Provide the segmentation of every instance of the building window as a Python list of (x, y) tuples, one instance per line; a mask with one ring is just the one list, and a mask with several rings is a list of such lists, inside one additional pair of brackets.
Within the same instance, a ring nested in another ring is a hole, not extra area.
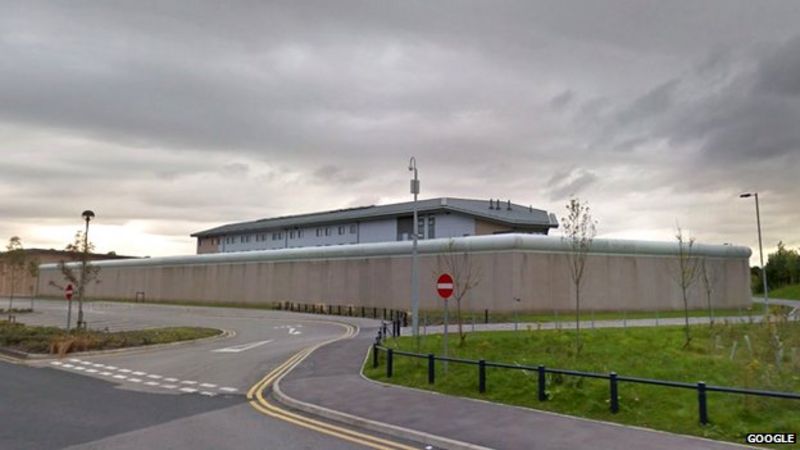
[(338, 226), (338, 234), (340, 235), (344, 235), (345, 233), (345, 227), (343, 226)]
[(350, 227), (350, 234), (356, 234), (357, 230), (357, 225), (355, 224), (351, 224)]
[(429, 216), (428, 219), (428, 239), (434, 239), (435, 237), (435, 216)]
[(298, 229), (297, 232), (297, 237), (300, 238), (298, 239), (303, 238), (303, 231), (302, 229)]
[(316, 236), (319, 237), (322, 235), (322, 229), (320, 228), (316, 228)]
[(289, 239), (295, 239), (295, 231), (293, 230), (291, 230), (289, 234)]
[(241, 235), (243, 236), (240, 236), (240, 243), (244, 243), (245, 241), (245, 236)]
[(325, 236), (330, 236), (331, 232), (330, 227), (325, 227)]
[(425, 217), (423, 216), (418, 218), (417, 236), (419, 240), (420, 239), (424, 238), (425, 224)]

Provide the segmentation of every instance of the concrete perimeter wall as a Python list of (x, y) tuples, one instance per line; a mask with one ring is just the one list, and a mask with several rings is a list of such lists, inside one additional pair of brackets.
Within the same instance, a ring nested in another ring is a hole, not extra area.
[[(411, 241), (367, 244), (111, 261), (92, 263), (101, 267), (100, 282), (87, 287), (87, 295), (92, 298), (134, 299), (138, 290), (144, 292), (147, 300), (188, 300), (204, 302), (268, 303), (282, 301), (410, 309)], [(568, 269), (568, 245), (558, 237), (517, 234), (419, 241), (421, 309), (437, 309), (443, 307), (435, 292), (435, 278), (444, 268), (446, 258), (468, 258), (481, 274), (479, 285), (465, 296), (462, 306), (468, 310), (508, 310), (515, 309), (549, 311), (574, 309), (574, 288)], [(682, 309), (681, 291), (677, 282), (677, 243), (596, 239), (588, 256), (581, 296), (583, 310), (673, 310)], [(750, 304), (749, 247), (695, 244), (693, 255), (705, 259), (713, 282), (713, 304), (715, 308), (745, 306)], [(47, 296), (61, 296), (61, 292), (49, 283), (65, 284), (55, 264), (40, 265), (39, 294)], [(702, 282), (698, 280), (690, 292), (690, 307), (704, 309), (706, 302)], [(518, 305), (512, 301), (515, 297), (522, 299)]]

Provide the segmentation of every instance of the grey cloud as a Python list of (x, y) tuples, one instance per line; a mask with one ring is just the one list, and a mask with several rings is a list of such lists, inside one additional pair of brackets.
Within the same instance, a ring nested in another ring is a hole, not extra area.
[(549, 197), (551, 201), (562, 200), (574, 195), (578, 195), (589, 186), (597, 182), (598, 176), (591, 171), (579, 168), (575, 168), (558, 172), (553, 175), (548, 182)]

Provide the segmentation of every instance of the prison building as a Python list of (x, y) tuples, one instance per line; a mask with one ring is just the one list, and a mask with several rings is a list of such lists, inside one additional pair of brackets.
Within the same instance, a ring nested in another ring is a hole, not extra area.
[[(384, 205), (377, 205), (271, 218), (225, 225), (192, 234), (197, 240), (197, 254), (268, 250), (307, 247), (401, 241), (413, 239), (413, 215), (414, 201)], [(497, 199), (483, 200), (444, 197), (417, 201), (417, 237), (422, 240), (511, 233), (547, 235), (550, 229), (558, 227), (558, 222), (554, 214), (535, 208)]]

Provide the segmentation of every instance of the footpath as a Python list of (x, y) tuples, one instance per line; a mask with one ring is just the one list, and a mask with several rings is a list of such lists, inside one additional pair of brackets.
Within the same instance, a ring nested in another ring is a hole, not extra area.
[(624, 448), (647, 449), (735, 449), (743, 446), (721, 442), (566, 416), (483, 401), (449, 396), (370, 381), (361, 375), (361, 366), (377, 332), (377, 328), (365, 328), (354, 338), (336, 342), (314, 352), (273, 387), (275, 396), (286, 405), (350, 424), (425, 443), (439, 448), (494, 449), (616, 449)]

